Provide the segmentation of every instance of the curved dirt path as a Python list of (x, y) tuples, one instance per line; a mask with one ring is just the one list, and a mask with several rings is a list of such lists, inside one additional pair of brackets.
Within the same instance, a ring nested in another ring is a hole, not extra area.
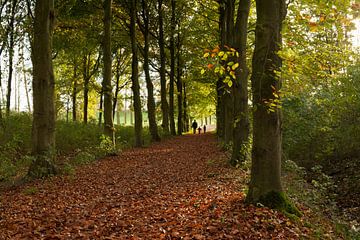
[(0, 202), (0, 239), (273, 239), (298, 239), (299, 229), (280, 214), (268, 209), (245, 206), (243, 193), (245, 172), (228, 168), (224, 162), (225, 156), (216, 145), (215, 136), (211, 134), (195, 134), (169, 139), (146, 148), (125, 150), (120, 156), (107, 158), (90, 165), (79, 168), (74, 176), (59, 176), (43, 181), (37, 181), (1, 194)]

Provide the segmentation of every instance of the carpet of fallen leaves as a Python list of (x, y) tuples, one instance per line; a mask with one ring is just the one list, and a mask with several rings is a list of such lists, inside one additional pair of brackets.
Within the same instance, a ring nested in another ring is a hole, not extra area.
[(106, 158), (87, 166), (79, 167), (74, 176), (58, 176), (45, 180), (36, 181), (1, 193), (0, 212), (0, 239), (298, 239), (307, 234), (306, 229), (302, 229), (278, 212), (268, 209), (244, 205), (245, 172), (227, 167), (225, 157), (216, 144), (215, 136), (211, 134), (197, 134), (172, 138), (145, 148), (126, 150), (118, 156)]

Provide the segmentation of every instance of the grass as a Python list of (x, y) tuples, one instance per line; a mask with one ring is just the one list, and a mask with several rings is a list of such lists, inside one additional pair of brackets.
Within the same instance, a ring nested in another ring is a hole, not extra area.
[[(130, 126), (115, 126), (116, 134), (116, 144), (115, 149), (103, 136), (103, 128), (94, 122), (86, 124), (79, 122), (68, 122), (60, 120), (56, 124), (56, 142), (57, 160), (56, 164), (61, 167), (61, 173), (74, 174), (74, 168), (79, 165), (88, 164), (107, 155), (112, 154), (126, 148), (132, 147), (134, 142), (134, 128)], [(26, 175), (28, 168), (33, 160), (31, 156), (31, 128), (32, 120), (31, 115), (24, 113), (14, 113), (3, 119), (0, 124), (0, 183), (11, 182)], [(147, 128), (143, 129), (143, 139), (145, 147), (150, 144), (150, 134)]]

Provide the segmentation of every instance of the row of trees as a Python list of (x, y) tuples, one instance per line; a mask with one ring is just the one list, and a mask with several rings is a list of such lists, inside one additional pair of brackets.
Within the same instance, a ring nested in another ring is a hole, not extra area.
[[(89, 121), (89, 105), (98, 105), (100, 122), (104, 118), (104, 133), (114, 144), (115, 140), (113, 120), (120, 90), (131, 82), (135, 120), (135, 146), (139, 147), (143, 145), (142, 134), (142, 83), (146, 86), (146, 102), (152, 141), (160, 141), (157, 116), (157, 110), (161, 115), (161, 127), (165, 134), (180, 135), (188, 126), (189, 116), (211, 114), (216, 102), (217, 133), (221, 141), (232, 144), (231, 164), (236, 165), (245, 161), (252, 151), (252, 172), (248, 198), (248, 202), (258, 202), (275, 207), (283, 206), (286, 201), (281, 185), (282, 127), (280, 98), (283, 79), (289, 86), (297, 86), (296, 76), (301, 75), (307, 76), (305, 83), (312, 80), (315, 73), (322, 77), (342, 71), (345, 61), (341, 52), (335, 60), (330, 62), (328, 57), (335, 51), (346, 50), (346, 34), (351, 26), (348, 21), (351, 2), (327, 6), (327, 0), (318, 3), (314, 0), (286, 2), (282, 0), (258, 0), (254, 2), (249, 0), (188, 1), (174, 0), (165, 2), (161, 0), (97, 1), (57, 1), (55, 6), (51, 0), (21, 3), (16, 1), (4, 0), (1, 6), (10, 10), (4, 15), (11, 23), (12, 7), (17, 6), (14, 12), (14, 26), (8, 25), (9, 31), (2, 29), (4, 40), (1, 49), (8, 49), (9, 77), (7, 95), (11, 95), (12, 56), (11, 33), (17, 30), (27, 33), (24, 43), (31, 42), (31, 57), (33, 64), (33, 154), (37, 156), (29, 171), (30, 175), (41, 176), (54, 173), (53, 161), (55, 146), (55, 120), (65, 110), (67, 118), (70, 110), (64, 102), (72, 100), (72, 121), (78, 121), (80, 101), (83, 108), (82, 113), (84, 125)], [(207, 66), (218, 74), (199, 75), (205, 60), (200, 57), (203, 47), (213, 50), (206, 50), (206, 55), (213, 62)], [(305, 48), (311, 52), (307, 64), (298, 64)], [(324, 41), (325, 56), (313, 47)], [(160, 96), (160, 109), (156, 102), (157, 90)], [(10, 112), (10, 97), (6, 102), (6, 110)], [(249, 76), (251, 76), (251, 94), (249, 94)], [(318, 64), (312, 64), (315, 58)]]
[[(206, 51), (204, 56), (211, 62), (206, 66), (219, 76), (217, 83), (217, 131), (220, 140), (226, 144), (232, 144), (232, 155), (230, 161), (232, 165), (243, 164), (251, 156), (252, 165), (251, 170), (251, 179), (247, 198), (247, 202), (260, 202), (266, 205), (297, 214), (297, 210), (289, 205), (283, 192), (281, 181), (281, 164), (283, 156), (282, 145), (282, 120), (281, 101), (307, 88), (310, 79), (312, 87), (316, 80), (318, 89), (309, 90), (314, 93), (323, 89), (319, 86), (328, 84), (338, 76), (346, 71), (346, 66), (351, 64), (351, 56), (354, 56), (349, 41), (349, 31), (353, 28), (350, 17), (352, 11), (358, 9), (358, 5), (354, 4), (350, 1), (345, 1), (341, 3), (330, 3), (326, 1), (292, 1), (288, 2), (281, 0), (268, 1), (260, 0), (256, 1), (256, 22), (251, 10), (252, 1), (243, 0), (237, 1), (231, 0), (219, 0), (219, 16), (220, 44), (217, 48)], [(251, 94), (248, 93), (248, 79), (251, 72)], [(285, 96), (282, 88), (282, 81), (286, 81)], [(249, 98), (251, 102), (251, 113), (249, 109)], [(255, 35), (251, 34), (254, 29)]]

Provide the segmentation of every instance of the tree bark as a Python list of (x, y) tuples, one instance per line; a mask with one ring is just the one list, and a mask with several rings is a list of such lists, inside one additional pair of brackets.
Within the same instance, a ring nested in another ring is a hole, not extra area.
[(83, 73), (84, 87), (83, 91), (84, 97), (83, 95), (84, 100), (83, 105), (83, 121), (86, 125), (88, 121), (88, 100), (89, 86), (90, 78), (89, 76), (90, 54), (86, 54), (83, 59)]
[(131, 20), (130, 25), (130, 29), (131, 45), (133, 57), (132, 58), (132, 86), (134, 106), (135, 118), (135, 147), (140, 147), (143, 145), (142, 138), (142, 114), (140, 94), (140, 88), (138, 76), (138, 52), (136, 38), (136, 24), (137, 4), (137, 0), (131, 0), (130, 15)]
[(12, 0), (11, 3), (11, 13), (9, 25), (9, 62), (7, 90), (7, 94), (6, 99), (7, 97), (6, 106), (6, 114), (8, 117), (10, 113), (11, 97), (12, 86), (13, 68), (14, 48), (15, 42), (15, 16), (16, 12), (17, 0)]
[(103, 117), (103, 87), (101, 87), (100, 95), (99, 108), (99, 114), (98, 125), (101, 126)]
[(176, 17), (175, 13), (176, 9), (176, 4), (175, 0), (171, 0), (171, 14), (170, 35), (170, 73), (169, 94), (169, 111), (170, 131), (171, 135), (176, 135), (174, 109), (174, 95), (175, 73), (175, 67), (176, 63), (175, 52), (175, 39), (174, 34), (175, 36), (176, 21)]
[(29, 169), (28, 175), (32, 177), (42, 177), (56, 173), (56, 169), (53, 163), (54, 158), (55, 138), (55, 117), (54, 94), (54, 76), (53, 72), (51, 51), (52, 47), (52, 36), (54, 17), (54, 4), (53, 0), (44, 1), (38, 0), (35, 6), (34, 33), (34, 40), (32, 46), (33, 74), (33, 107), (32, 144), (32, 153), (35, 157), (35, 161), (31, 165)]
[(72, 119), (74, 122), (77, 121), (77, 91), (78, 93), (77, 86), (77, 66), (75, 61), (74, 60), (73, 77), (73, 81), (72, 98)]
[[(276, 71), (280, 71), (281, 63), (281, 59), (277, 54), (281, 46), (281, 25), (286, 13), (285, 0), (257, 0), (256, 5), (257, 19), (255, 37), (255, 47), (252, 66), (252, 75), (251, 79), (252, 83), (253, 99), (254, 108), (253, 113), (253, 144), (252, 157), (251, 178), (247, 198), (247, 202), (255, 203), (260, 202), (270, 207), (278, 208), (277, 200), (281, 203), (281, 195), (283, 191), (280, 178), (281, 176), (281, 157), (282, 153), (281, 138), (281, 109), (275, 108), (271, 111), (265, 101), (274, 98), (273, 89), (279, 92), (281, 85), (281, 79), (276, 75)], [(275, 198), (276, 201), (270, 200)]]
[(166, 71), (165, 67), (166, 65), (165, 44), (164, 39), (163, 12), (163, 0), (158, 0), (158, 11), (159, 33), (159, 38), (158, 43), (159, 41), (160, 59), (160, 75), (161, 95), (161, 99), (162, 121), (162, 126), (165, 135), (169, 135), (169, 106), (168, 104), (166, 94), (167, 96), (166, 83)]
[(246, 55), (247, 43), (247, 31), (248, 19), (250, 8), (250, 0), (239, 0), (237, 18), (234, 31), (234, 47), (239, 54), (235, 62), (239, 63), (239, 67), (235, 71), (236, 78), (233, 85), (234, 107), (234, 118), (233, 141), (232, 157), (230, 162), (234, 166), (239, 163), (243, 163), (247, 159), (250, 146), (249, 145), (249, 123), (248, 100), (248, 75), (249, 71), (247, 67)]
[[(178, 130), (177, 134), (180, 135), (182, 135), (184, 123), (183, 114), (183, 93), (182, 75), (181, 56), (181, 43), (180, 34), (178, 31), (177, 42), (177, 83), (176, 81), (177, 89), (177, 95), (178, 115), (178, 119), (177, 126)], [(177, 25), (180, 27), (180, 24)]]
[(149, 63), (149, 12), (147, 4), (145, 0), (142, 0), (142, 6), (143, 12), (142, 12), (144, 23), (144, 29), (143, 33), (144, 37), (144, 68), (146, 84), (148, 93), (147, 100), (148, 115), (149, 123), (149, 128), (152, 140), (153, 141), (161, 141), (160, 137), (158, 133), (158, 129), (156, 121), (156, 109), (154, 97), (154, 89), (152, 81), (151, 82)]
[[(120, 71), (121, 61), (121, 57), (122, 56), (118, 55), (116, 57), (116, 77), (115, 75), (116, 80), (115, 91), (113, 99), (113, 104), (112, 115), (114, 120), (117, 106), (117, 100), (120, 89), (120, 85), (119, 87), (120, 81)], [(118, 54), (120, 54), (119, 52)]]
[(109, 138), (115, 146), (115, 133), (113, 124), (112, 105), (112, 86), (111, 82), (112, 78), (112, 68), (111, 45), (111, 23), (112, 13), (111, 8), (112, 4), (112, 0), (104, 0), (104, 29), (103, 52), (104, 67), (103, 78), (103, 85), (102, 83), (104, 98), (104, 134)]
[(184, 130), (185, 132), (189, 132), (189, 117), (187, 111), (187, 99), (186, 84), (187, 83), (183, 82), (183, 105), (184, 111), (183, 109), (184, 113)]

